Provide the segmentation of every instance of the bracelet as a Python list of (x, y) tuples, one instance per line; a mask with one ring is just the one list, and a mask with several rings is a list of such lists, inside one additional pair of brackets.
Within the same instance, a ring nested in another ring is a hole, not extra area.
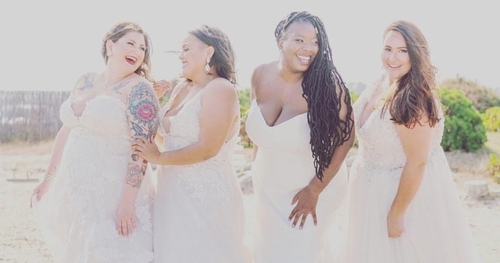
[(53, 174), (45, 173), (44, 178), (45, 181), (50, 182), (52, 181), (55, 176)]

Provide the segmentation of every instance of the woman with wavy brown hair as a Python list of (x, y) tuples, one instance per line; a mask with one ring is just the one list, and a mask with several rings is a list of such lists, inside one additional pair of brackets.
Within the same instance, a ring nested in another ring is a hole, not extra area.
[(444, 152), (440, 145), (444, 127), (444, 118), (439, 99), (436, 93), (435, 70), (431, 62), (428, 44), (420, 29), (409, 21), (395, 21), (384, 31), (381, 58), (385, 73), (372, 87), (365, 90), (354, 105), (355, 122), (359, 144), (359, 153), (352, 166), (350, 174), (348, 208), (345, 229), (345, 244), (343, 258), (344, 262), (364, 263), (369, 262), (400, 263), (424, 262), (455, 263), (470, 263), (480, 261), (475, 251), (469, 227), (461, 206)]

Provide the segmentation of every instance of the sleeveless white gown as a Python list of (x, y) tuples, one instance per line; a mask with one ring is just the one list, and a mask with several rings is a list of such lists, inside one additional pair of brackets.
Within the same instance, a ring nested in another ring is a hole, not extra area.
[(330, 263), (335, 261), (335, 236), (334, 222), (347, 190), (347, 169), (344, 163), (336, 175), (320, 195), (316, 210), (317, 214), (318, 225), (314, 227), (312, 216), (308, 217), (303, 229), (293, 228), (288, 217), (295, 205), (291, 205), (292, 198), (315, 177), (315, 172), (310, 143), (310, 131), (306, 113), (297, 116), (273, 127), (267, 125), (255, 100), (251, 104), (246, 123), (246, 131), (253, 143), (258, 146), (258, 151), (252, 166), (252, 175), (256, 205), (256, 219), (254, 241), (255, 263)]
[(363, 92), (354, 105), (356, 131), (359, 144), (359, 151), (350, 171), (349, 194), (347, 208), (346, 226), (343, 230), (345, 234), (343, 259), (344, 263), (370, 263), (374, 262), (395, 263), (474, 263), (480, 261), (473, 244), (470, 229), (463, 211), (444, 152), (440, 145), (444, 127), (444, 118), (434, 127), (430, 153), (422, 183), (416, 195), (411, 202), (405, 215), (405, 230), (399, 239), (388, 238), (387, 216), (397, 191), (403, 167), (406, 161), (406, 157), (394, 124), (390, 119), (390, 112), (386, 111), (384, 118), (380, 118), (380, 109), (375, 110), (361, 127), (359, 122), (362, 111), (374, 88), (372, 87)]
[(131, 153), (131, 139), (126, 112), (126, 105), (117, 98), (106, 96), (99, 96), (86, 103), (86, 108), (81, 117), (76, 117), (71, 107), (71, 99), (66, 100), (60, 107), (60, 119), (71, 130), (65, 146), (58, 172), (50, 188), (37, 205), (37, 212), (40, 223), (40, 229), (55, 261), (62, 263), (114, 263), (118, 262), (137, 263), (153, 263), (152, 224), (152, 214), (153, 192), (149, 170), (144, 179), (136, 200), (136, 214), (138, 218), (138, 227), (130, 237), (119, 236), (115, 225), (117, 209), (124, 186), (128, 160)]
[[(236, 136), (223, 145), (218, 154), (209, 160), (189, 165), (171, 165), (159, 166), (158, 174), (157, 191), (154, 204), (154, 247), (156, 263), (192, 263), (196, 262), (211, 263), (245, 263), (250, 262), (250, 256), (244, 243), (245, 227), (245, 218), (242, 193), (235, 174), (232, 161), (233, 149), (236, 143)], [(161, 124), (158, 132), (164, 137), (164, 149), (169, 150), (176, 150), (198, 142), (200, 129), (199, 122), (199, 114), (201, 106), (200, 91), (171, 119), (170, 130), (168, 134)], [(160, 121), (168, 109), (168, 103), (160, 113)]]

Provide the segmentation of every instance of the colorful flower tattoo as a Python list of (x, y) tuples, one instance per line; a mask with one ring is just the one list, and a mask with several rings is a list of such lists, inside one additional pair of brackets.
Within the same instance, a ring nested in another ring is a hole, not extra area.
[[(159, 123), (158, 114), (159, 108), (158, 101), (151, 86), (144, 82), (140, 82), (132, 88), (128, 101), (127, 109), (131, 130), (131, 137), (141, 137), (145, 140), (151, 140), (155, 135), (157, 131)], [(133, 187), (140, 188), (142, 177), (145, 174), (148, 163), (147, 161), (134, 154), (131, 155), (132, 163), (129, 164), (127, 173), (126, 182)]]

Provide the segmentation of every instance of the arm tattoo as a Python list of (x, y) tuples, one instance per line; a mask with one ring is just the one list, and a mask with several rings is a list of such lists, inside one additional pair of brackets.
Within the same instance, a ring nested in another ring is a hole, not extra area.
[[(128, 102), (129, 119), (131, 128), (131, 133), (132, 137), (139, 136), (147, 140), (151, 140), (155, 135), (157, 131), (159, 123), (159, 120), (157, 115), (159, 110), (159, 106), (152, 87), (144, 82), (140, 82), (135, 86), (132, 89)], [(147, 167), (147, 161), (143, 159), (140, 170), (144, 173)], [(131, 158), (135, 162), (141, 161), (138, 155), (132, 154)]]
[(82, 86), (77, 89), (79, 90), (83, 90), (92, 89), (94, 86), (94, 81), (95, 75), (91, 75), (89, 74), (84, 76), (84, 82)]
[(130, 185), (135, 188), (140, 188), (142, 180), (143, 173), (142, 171), (143, 169), (136, 164), (134, 163), (132, 163), (128, 165), (128, 166), (126, 178), (126, 183)]
[(150, 86), (143, 82), (141, 82), (132, 88), (129, 100), (128, 107), (130, 111), (131, 116), (131, 120), (133, 132), (137, 136), (142, 136), (148, 140), (154, 137), (157, 130), (159, 121), (158, 122), (157, 114), (159, 110), (156, 100), (156, 98)]

